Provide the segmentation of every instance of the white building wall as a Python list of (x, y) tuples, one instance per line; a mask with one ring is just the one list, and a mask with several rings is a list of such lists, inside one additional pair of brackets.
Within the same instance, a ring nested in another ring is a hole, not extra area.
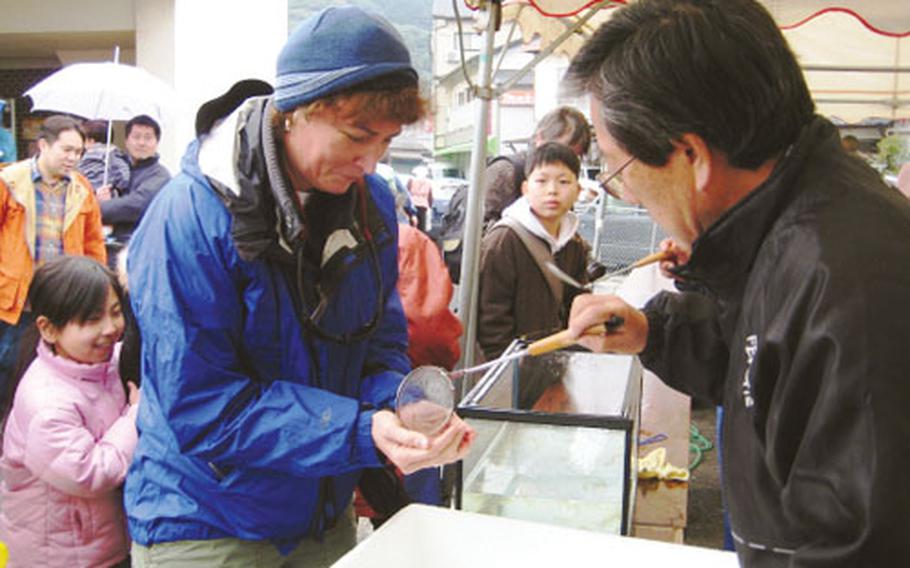
[(535, 66), (534, 80), (535, 98), (535, 116), (537, 121), (551, 110), (559, 106), (559, 91), (561, 79), (569, 65), (564, 57), (552, 54)]
[(236, 81), (248, 78), (258, 78), (273, 84), (276, 58), (287, 37), (287, 0), (262, 0), (251, 6), (247, 0), (136, 0), (136, 39), (137, 65), (146, 68), (174, 86), (180, 98), (172, 115), (166, 118), (160, 151), (165, 164), (173, 173), (179, 169), (179, 163), (186, 146), (194, 137), (195, 110), (203, 103), (223, 93)]
[(507, 154), (512, 153), (509, 143), (515, 146), (515, 150), (521, 150), (530, 137), (534, 130), (536, 123), (534, 109), (530, 106), (506, 106), (500, 105), (499, 132), (499, 138), (502, 146), (501, 152)]

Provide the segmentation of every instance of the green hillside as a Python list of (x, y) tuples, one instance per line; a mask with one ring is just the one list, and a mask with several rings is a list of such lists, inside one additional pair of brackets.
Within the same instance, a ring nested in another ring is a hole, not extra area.
[(431, 1), (424, 0), (288, 0), (288, 15), (289, 31), (294, 29), (306, 17), (329, 5), (343, 5), (352, 4), (382, 15), (394, 24), (404, 39), (410, 51), (413, 63), (419, 74), (422, 87), (428, 91), (431, 74), (430, 31), (432, 26)]

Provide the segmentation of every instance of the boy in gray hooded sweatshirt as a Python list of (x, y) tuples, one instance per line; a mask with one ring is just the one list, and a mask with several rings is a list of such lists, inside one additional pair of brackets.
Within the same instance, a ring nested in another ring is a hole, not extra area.
[(586, 282), (586, 267), (590, 246), (577, 234), (578, 220), (572, 210), (580, 189), (578, 178), (580, 167), (579, 159), (569, 147), (556, 142), (549, 142), (535, 148), (526, 165), (526, 179), (522, 185), (522, 197), (504, 210), (502, 219), (488, 232), (482, 243), (479, 297), (478, 340), (487, 358), (498, 356), (514, 338), (522, 336), (538, 337), (566, 326), (569, 307), (579, 291), (564, 285), (550, 274), (544, 265), (549, 260), (578, 281)]

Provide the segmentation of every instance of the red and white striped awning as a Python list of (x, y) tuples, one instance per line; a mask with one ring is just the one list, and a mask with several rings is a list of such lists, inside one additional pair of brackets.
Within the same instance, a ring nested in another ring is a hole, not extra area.
[[(798, 27), (824, 14), (836, 12), (850, 15), (859, 21), (869, 30), (879, 34), (906, 38), (910, 33), (910, 7), (905, 0), (761, 0), (775, 18), (782, 28)], [(575, 15), (593, 6), (603, 4), (625, 4), (628, 0), (504, 0), (504, 6), (522, 4), (531, 6), (541, 15), (549, 17), (567, 17)], [(478, 7), (480, 0), (464, 0), (467, 7), (474, 9)]]
[[(820, 113), (854, 123), (868, 117), (910, 118), (910, 9), (910, 0), (761, 0), (779, 24), (804, 69)], [(503, 0), (503, 18), (518, 21), (525, 43), (539, 37), (542, 49), (566, 31), (566, 26), (591, 9), (599, 10), (581, 31), (563, 42), (556, 51), (571, 56), (583, 45), (587, 36), (611, 15), (613, 9), (630, 0)], [(468, 8), (477, 8), (481, 0), (464, 0)]]
[(854, 19), (869, 31), (880, 35), (898, 38), (903, 37), (910, 37), (910, 4), (904, 0), (842, 0), (838, 1), (826, 0), (762, 0), (782, 29), (793, 29), (809, 23), (818, 18), (832, 14), (841, 14)]

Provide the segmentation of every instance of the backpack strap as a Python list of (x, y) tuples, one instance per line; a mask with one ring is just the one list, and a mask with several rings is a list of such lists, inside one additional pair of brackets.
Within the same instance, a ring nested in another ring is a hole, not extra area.
[(504, 217), (498, 221), (496, 225), (501, 225), (509, 228), (518, 236), (536, 263), (557, 303), (561, 305), (564, 300), (564, 283), (546, 267), (546, 262), (555, 262), (554, 256), (547, 245), (528, 231), (521, 223), (511, 217)]

